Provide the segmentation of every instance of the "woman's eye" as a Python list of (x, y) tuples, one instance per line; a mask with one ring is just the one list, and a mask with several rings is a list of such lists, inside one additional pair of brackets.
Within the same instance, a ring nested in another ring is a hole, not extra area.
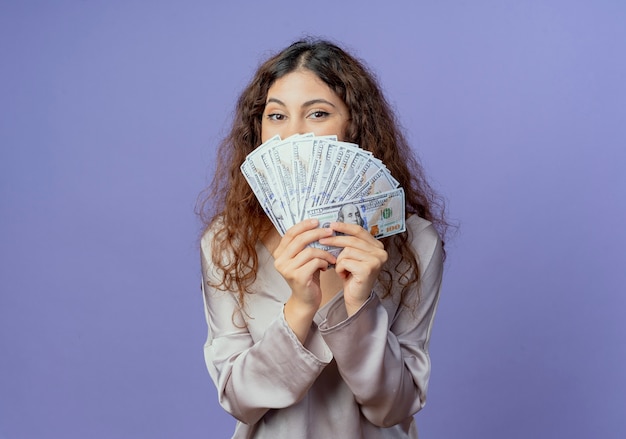
[(272, 113), (267, 115), (267, 118), (270, 120), (276, 121), (280, 121), (285, 119), (285, 116), (282, 114), (276, 113)]
[(327, 117), (329, 114), (328, 112), (322, 111), (314, 111), (308, 116), (311, 118), (315, 119)]

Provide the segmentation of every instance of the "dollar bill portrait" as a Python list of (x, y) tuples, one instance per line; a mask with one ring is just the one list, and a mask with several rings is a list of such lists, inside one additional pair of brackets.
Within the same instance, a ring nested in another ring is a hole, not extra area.
[(356, 224), (363, 227), (365, 223), (359, 209), (355, 204), (350, 203), (344, 205), (339, 209), (337, 217), (337, 222), (341, 222), (351, 224)]

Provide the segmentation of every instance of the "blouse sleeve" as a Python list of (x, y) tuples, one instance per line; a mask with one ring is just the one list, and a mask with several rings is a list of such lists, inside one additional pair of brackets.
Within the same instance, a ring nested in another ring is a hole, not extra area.
[(209, 286), (215, 279), (214, 269), (209, 257), (210, 252), (204, 250), (206, 243), (203, 239), (202, 261), (203, 283), (203, 294), (205, 302), (205, 312), (208, 325), (208, 336), (204, 348), (205, 361), (210, 375), (217, 388), (219, 401), (223, 408), (237, 419), (248, 424), (256, 423), (269, 409), (289, 407), (301, 399), (330, 360), (330, 351), (325, 358), (319, 358), (302, 345), (287, 324), (281, 308), (270, 320), (262, 338), (254, 341), (243, 317), (235, 294), (228, 291), (221, 291)]
[[(411, 291), (407, 297), (409, 306), (400, 305), (391, 323), (389, 314), (375, 293), (355, 314), (348, 318), (343, 301), (339, 301), (330, 309), (326, 319), (319, 327), (321, 334), (332, 352), (343, 378), (355, 396), (363, 414), (373, 424), (383, 427), (392, 426), (413, 415), (424, 406), (430, 373), (430, 361), (428, 350), (430, 335), (441, 286), (443, 267), (443, 253), (441, 240), (431, 224), (413, 237), (413, 244), (419, 257), (421, 272), (421, 281), (419, 291)], [(410, 303), (418, 304), (411, 309)]]

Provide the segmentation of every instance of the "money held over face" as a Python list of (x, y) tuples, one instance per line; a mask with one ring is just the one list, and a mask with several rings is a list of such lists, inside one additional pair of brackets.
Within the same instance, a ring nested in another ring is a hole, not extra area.
[[(333, 136), (316, 136), (310, 134), (292, 136), (284, 140), (276, 135), (252, 151), (241, 166), (241, 171), (268, 217), (281, 235), (298, 222), (308, 218), (318, 218), (321, 227), (326, 227), (332, 222), (338, 221), (357, 224), (369, 231), (375, 238), (381, 238), (405, 231), (405, 202), (404, 191), (379, 159), (357, 145), (339, 141)], [(342, 249), (324, 248), (336, 255)], [(316, 242), (315, 246), (323, 247)]]

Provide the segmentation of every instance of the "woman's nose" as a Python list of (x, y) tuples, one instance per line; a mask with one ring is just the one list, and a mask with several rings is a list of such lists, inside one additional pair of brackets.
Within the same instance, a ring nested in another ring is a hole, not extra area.
[(296, 134), (304, 134), (305, 126), (304, 122), (300, 120), (294, 120), (290, 120), (288, 125), (285, 129), (281, 134), (281, 138), (285, 139), (290, 136)]

